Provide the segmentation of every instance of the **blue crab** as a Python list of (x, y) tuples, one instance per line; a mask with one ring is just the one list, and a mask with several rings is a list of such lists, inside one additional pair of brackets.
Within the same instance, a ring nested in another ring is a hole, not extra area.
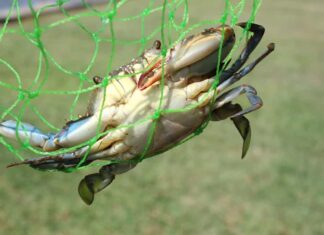
[[(254, 24), (240, 23), (240, 27), (247, 28), (252, 34), (238, 59), (232, 63), (224, 63), (225, 59), (229, 54), (235, 42), (235, 34), (232, 27), (225, 25), (207, 29), (201, 33), (186, 38), (167, 51), (165, 57), (161, 55), (161, 41), (155, 41), (153, 47), (144, 52), (140, 57), (112, 72), (108, 85), (98, 88), (93, 92), (86, 115), (77, 120), (68, 122), (58, 134), (45, 134), (29, 123), (18, 123), (12, 120), (4, 121), (0, 124), (0, 135), (11, 138), (19, 138), (24, 141), (29, 141), (30, 145), (41, 148), (47, 152), (78, 146), (94, 138), (95, 142), (91, 145), (86, 144), (74, 151), (54, 156), (46, 156), (39, 158), (26, 160), (17, 164), (27, 164), (34, 168), (45, 169), (53, 169), (65, 171), (76, 166), (85, 166), (94, 161), (105, 160), (112, 160), (112, 164), (104, 165), (99, 172), (86, 176), (80, 183), (78, 189), (80, 195), (84, 202), (91, 204), (94, 199), (94, 195), (109, 185), (114, 179), (116, 175), (123, 173), (135, 167), (141, 157), (149, 157), (165, 151), (191, 134), (207, 120), (218, 121), (226, 119), (232, 120), (243, 139), (242, 157), (244, 157), (249, 147), (251, 135), (250, 124), (244, 115), (261, 107), (262, 102), (254, 88), (248, 85), (241, 85), (231, 89), (226, 89), (249, 73), (259, 62), (274, 50), (274, 44), (270, 43), (264, 53), (251, 63), (243, 67), (249, 56), (259, 43), (265, 31), (261, 25)], [(242, 94), (245, 94), (250, 104), (246, 109), (232, 102)], [(157, 122), (151, 144), (146, 150), (147, 140), (153, 122)], [(93, 80), (96, 84), (102, 83), (103, 79), (95, 76)], [(215, 77), (219, 78), (218, 85), (214, 86)], [(180, 109), (184, 110), (181, 112), (167, 112)], [(139, 120), (146, 120), (133, 125)]]

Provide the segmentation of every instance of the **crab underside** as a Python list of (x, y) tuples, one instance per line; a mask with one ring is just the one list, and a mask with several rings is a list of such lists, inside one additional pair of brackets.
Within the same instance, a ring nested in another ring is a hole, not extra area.
[[(218, 121), (229, 119), (233, 122), (243, 139), (242, 158), (246, 155), (250, 143), (251, 133), (249, 121), (244, 115), (261, 107), (262, 102), (254, 88), (248, 85), (241, 85), (235, 88), (227, 89), (233, 84), (252, 71), (256, 65), (274, 50), (274, 44), (270, 43), (265, 52), (251, 63), (243, 67), (252, 52), (259, 43), (265, 31), (262, 26), (255, 24), (239, 23), (240, 27), (248, 29), (253, 35), (248, 39), (246, 46), (233, 63), (224, 63), (225, 59), (232, 49), (235, 42), (235, 34), (231, 27), (224, 25), (206, 30), (200, 34), (188, 37), (170, 49), (165, 57), (161, 57), (161, 43), (157, 40), (151, 49), (147, 50), (143, 55), (126, 65), (111, 73), (112, 78), (106, 87), (99, 88), (93, 92), (87, 113), (84, 117), (66, 124), (58, 134), (45, 134), (32, 125), (11, 120), (2, 122), (0, 126), (0, 135), (23, 141), (29, 141), (30, 145), (41, 148), (46, 152), (80, 146), (77, 150), (53, 156), (45, 156), (41, 158), (31, 159), (10, 165), (27, 164), (34, 168), (41, 169), (54, 169), (64, 171), (89, 164), (95, 161), (108, 160), (112, 163), (104, 166), (98, 172), (87, 176), (80, 182), (78, 190), (81, 197), (88, 205), (94, 201), (94, 195), (109, 185), (114, 179), (116, 175), (123, 173), (135, 167), (137, 163), (143, 159), (168, 150), (194, 132), (207, 120)], [(243, 108), (239, 103), (233, 103), (236, 98), (244, 93), (250, 105)], [(147, 149), (148, 138), (153, 122), (156, 126), (150, 145)], [(94, 82), (98, 84), (102, 83), (103, 79), (99, 77), (94, 77)], [(94, 144), (86, 144), (90, 139), (95, 140)], [(158, 117), (152, 118), (158, 109)], [(148, 120), (135, 125), (139, 120)], [(219, 80), (215, 87), (215, 76)], [(172, 112), (172, 110), (183, 110), (180, 112)], [(161, 87), (165, 88), (161, 94)]]

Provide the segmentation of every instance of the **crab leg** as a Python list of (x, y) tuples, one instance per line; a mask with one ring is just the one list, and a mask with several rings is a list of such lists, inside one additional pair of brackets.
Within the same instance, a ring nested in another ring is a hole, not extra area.
[(250, 124), (248, 120), (248, 119), (241, 115), (240, 116), (236, 116), (236, 114), (240, 113), (242, 111), (242, 107), (238, 104), (227, 103), (222, 106), (222, 107), (215, 109), (212, 113), (212, 120), (214, 121), (218, 121), (230, 118), (239, 132), (243, 140), (243, 144), (241, 158), (244, 158), (248, 150), (250, 145), (251, 135), (251, 131)]
[(70, 147), (75, 146), (87, 141), (96, 135), (97, 130), (102, 131), (108, 124), (111, 120), (116, 111), (116, 107), (112, 107), (103, 109), (101, 117), (99, 112), (93, 115), (85, 118), (82, 118), (76, 121), (70, 122), (67, 125), (63, 130), (54, 137), (54, 143), (62, 147)]
[(55, 169), (64, 170), (73, 167), (77, 166), (81, 160), (86, 156), (85, 162), (81, 165), (85, 165), (95, 160), (111, 156), (127, 151), (130, 148), (124, 144), (120, 141), (125, 135), (125, 131), (121, 130), (116, 130), (109, 133), (104, 137), (97, 141), (94, 145), (90, 146), (85, 146), (72, 152), (62, 154), (55, 156), (44, 156), (39, 158), (29, 159), (21, 162), (10, 164), (8, 167), (25, 164), (29, 164), (31, 167), (44, 170)]
[[(212, 120), (217, 121), (222, 120), (230, 117), (243, 139), (242, 158), (246, 155), (250, 144), (251, 134), (251, 130), (249, 122), (243, 115), (253, 111), (261, 107), (262, 105), (262, 100), (257, 96), (257, 92), (253, 87), (245, 85), (240, 86), (232, 89), (228, 91), (216, 99), (214, 107), (214, 111), (212, 113)], [(233, 100), (240, 95), (245, 93), (251, 105), (248, 108), (242, 109), (240, 105), (236, 104), (235, 105), (231, 104), (232, 99)]]
[(246, 66), (238, 72), (235, 73), (230, 77), (226, 80), (221, 83), (216, 89), (216, 90), (218, 94), (220, 93), (228, 87), (232, 85), (234, 83), (238, 81), (243, 77), (252, 71), (256, 65), (260, 62), (271, 53), (274, 49), (275, 45), (274, 43), (270, 43), (267, 47), (267, 49), (264, 53), (251, 63), (250, 64)]
[(105, 166), (104, 166), (100, 169), (99, 173), (97, 173), (85, 176), (85, 177), (80, 183), (78, 189), (79, 194), (82, 199), (85, 203), (89, 205), (93, 202), (94, 198), (94, 194), (102, 190), (110, 184), (114, 179), (116, 174), (121, 174), (128, 171), (136, 166), (137, 162), (128, 162), (124, 163), (116, 163)]
[[(46, 170), (51, 170), (55, 169), (60, 170), (65, 170), (72, 167), (75, 167), (89, 150), (89, 146), (85, 146), (85, 147), (79, 149), (73, 152), (61, 154), (62, 155), (52, 156), (45, 156), (36, 158), (28, 159), (22, 161), (9, 164), (7, 167), (11, 167), (19, 165), (23, 165), (27, 164), (32, 167), (37, 169)], [(89, 161), (87, 157), (86, 162), (86, 163), (90, 163), (92, 160)]]
[(247, 108), (231, 116), (231, 118), (234, 117), (244, 115), (255, 110), (259, 109), (262, 105), (263, 103), (260, 97), (257, 96), (257, 92), (256, 91), (253, 87), (246, 85), (242, 85), (240, 86), (232, 89), (223, 94), (219, 97), (216, 99), (214, 107), (216, 109), (223, 106), (225, 104), (230, 102), (242, 94), (246, 94), (247, 97), (251, 105)]
[(104, 108), (101, 117), (99, 112), (87, 117), (84, 117), (77, 120), (68, 122), (64, 128), (58, 133), (56, 135), (52, 134), (45, 134), (32, 125), (27, 123), (19, 123), (19, 127), (17, 121), (10, 120), (0, 123), (0, 134), (9, 138), (15, 139), (17, 138), (16, 133), (21, 141), (28, 141), (30, 145), (43, 148), (44, 151), (53, 151), (63, 147), (70, 147), (78, 145), (83, 143), (87, 141), (96, 135), (97, 129), (100, 131), (104, 129), (108, 123), (113, 122), (112, 118), (116, 111), (115, 107)]
[(8, 120), (1, 123), (0, 124), (0, 135), (5, 136), (5, 137), (14, 139), (18, 136), (19, 139), (24, 142), (24, 141), (28, 140), (30, 145), (37, 147), (43, 147), (50, 138), (51, 140), (51, 135), (48, 135), (43, 133), (38, 129), (34, 126), (30, 124), (22, 122), (18, 124), (16, 121), (12, 120)]
[[(263, 26), (256, 24), (251, 24), (250, 30), (248, 31), (253, 32), (253, 36), (249, 39), (246, 46), (241, 53), (239, 58), (232, 64), (230, 68), (222, 72), (221, 76), (220, 77), (220, 83), (222, 83), (228, 79), (229, 78), (242, 67), (244, 63), (248, 60), (249, 56), (260, 42), (263, 36), (265, 30)], [(246, 22), (241, 22), (243, 23), (236, 24), (242, 28), (246, 28), (247, 24)]]

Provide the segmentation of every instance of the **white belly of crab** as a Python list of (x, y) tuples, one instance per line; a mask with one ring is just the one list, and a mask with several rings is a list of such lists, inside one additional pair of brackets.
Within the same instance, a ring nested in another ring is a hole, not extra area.
[[(186, 137), (197, 129), (203, 122), (208, 114), (209, 106), (207, 105), (211, 97), (208, 97), (203, 104), (195, 108), (184, 111), (185, 108), (197, 102), (207, 91), (212, 83), (212, 79), (196, 82), (194, 86), (187, 85), (185, 89), (173, 87), (164, 86), (163, 93), (163, 97), (159, 85), (155, 85), (143, 91), (137, 89), (127, 80), (122, 79), (123, 93), (128, 95), (112, 100), (106, 100), (105, 104), (109, 106), (113, 106), (117, 107), (117, 112), (115, 116), (119, 120), (119, 124), (114, 128), (118, 128), (110, 132), (93, 146), (92, 153), (97, 152), (97, 157), (110, 158), (128, 159), (141, 155), (145, 149), (148, 143), (150, 143), (148, 150), (147, 155), (153, 155), (158, 152), (167, 150), (173, 145)], [(155, 119), (151, 116), (158, 112), (159, 109), (163, 111), (156, 121), (156, 125), (154, 129), (152, 141), (150, 141), (151, 129)], [(114, 90), (115, 94), (111, 97), (118, 97), (119, 91), (107, 87), (107, 97)], [(180, 112), (163, 113), (164, 110), (177, 110)]]

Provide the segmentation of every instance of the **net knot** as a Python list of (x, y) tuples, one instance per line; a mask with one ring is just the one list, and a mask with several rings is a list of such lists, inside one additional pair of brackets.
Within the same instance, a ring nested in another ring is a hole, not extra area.
[(161, 115), (161, 111), (160, 110), (156, 110), (152, 116), (153, 120), (158, 120), (159, 119)]
[(152, 11), (148, 8), (144, 9), (142, 12), (142, 16), (146, 16), (150, 14), (151, 12)]
[(107, 15), (103, 15), (102, 17), (101, 15), (101, 22), (104, 24), (108, 24), (110, 21), (109, 17)]
[(108, 12), (107, 17), (109, 20), (112, 20), (113, 18), (116, 14), (116, 10), (112, 10)]
[(101, 21), (103, 24), (107, 24), (111, 22), (113, 19), (113, 18), (116, 14), (116, 10), (110, 10), (112, 11), (107, 12), (109, 13), (101, 14)]
[(161, 55), (164, 57), (166, 57), (167, 53), (167, 48), (164, 44), (161, 49)]
[(216, 78), (212, 85), (212, 89), (215, 90), (219, 84), (219, 78), (220, 77)]
[(40, 38), (42, 33), (42, 32), (41, 28), (36, 27), (34, 30), (33, 35), (34, 38)]
[(108, 86), (109, 78), (105, 77), (106, 78), (103, 78), (101, 83), (102, 85), (102, 87), (107, 87)]
[(83, 81), (89, 80), (88, 79), (88, 77), (83, 73), (79, 73), (78, 75), (80, 80)]
[(17, 100), (24, 100), (25, 98), (25, 92), (23, 91), (19, 93), (17, 98), (19, 99)]

